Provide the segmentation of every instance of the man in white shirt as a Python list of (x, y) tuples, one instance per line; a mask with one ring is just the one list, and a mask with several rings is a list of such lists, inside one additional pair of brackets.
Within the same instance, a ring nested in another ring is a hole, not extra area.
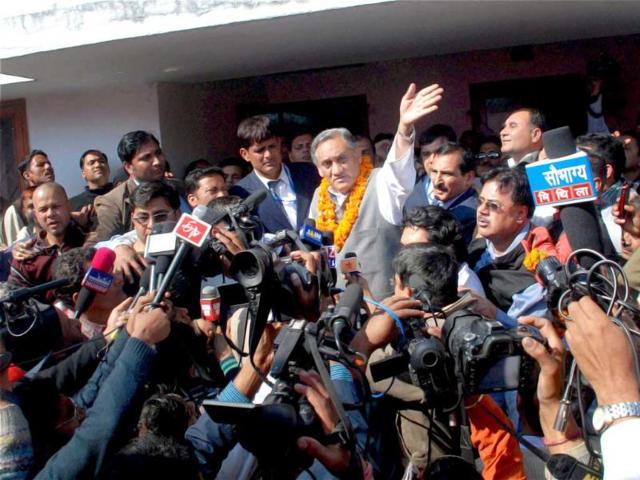
[[(363, 162), (353, 135), (347, 129), (331, 129), (323, 131), (314, 139), (311, 150), (313, 160), (323, 180), (320, 187), (315, 191), (309, 215), (315, 219), (318, 230), (333, 232), (338, 263), (344, 258), (345, 253), (355, 252), (360, 260), (362, 274), (368, 281), (375, 298), (383, 298), (391, 294), (393, 273), (389, 256), (399, 248), (403, 204), (415, 185), (414, 151), (415, 131), (414, 126), (416, 122), (437, 109), (443, 90), (435, 84), (418, 91), (413, 83), (401, 100), (398, 130), (388, 157), (382, 168), (370, 170), (371, 165)], [(340, 278), (337, 286), (342, 286)]]
[(500, 133), (500, 137), (502, 145), (501, 150), (503, 156), (508, 157), (507, 163), (509, 167), (514, 167), (522, 163), (531, 163), (537, 161), (539, 151), (542, 149), (542, 134), (544, 126), (544, 117), (538, 110), (531, 108), (522, 108), (514, 111), (507, 117)]

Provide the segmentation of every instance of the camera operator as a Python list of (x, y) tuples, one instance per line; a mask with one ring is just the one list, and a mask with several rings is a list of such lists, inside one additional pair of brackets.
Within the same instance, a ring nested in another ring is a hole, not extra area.
[[(186, 438), (192, 443), (203, 472), (207, 478), (218, 474), (222, 477), (233, 475), (238, 478), (246, 478), (256, 467), (256, 460), (251, 457), (238, 445), (238, 431), (234, 425), (217, 423), (204, 413), (197, 422), (187, 431)], [(273, 344), (277, 328), (283, 323), (271, 323), (266, 327), (253, 357), (253, 362), (258, 368), (258, 373), (246, 358), (237, 375), (218, 396), (218, 401), (240, 403), (261, 402), (265, 395), (264, 390), (269, 390), (263, 382), (263, 377), (269, 373), (274, 355)], [(354, 450), (344, 449), (336, 445), (322, 445), (312, 438), (300, 438), (297, 444), (302, 456), (306, 453), (319, 460), (330, 472), (340, 474), (342, 478), (359, 478), (352, 473), (362, 469), (359, 457)], [(295, 392), (308, 398), (319, 419), (325, 434), (332, 432), (336, 426), (336, 415), (324, 389), (315, 374), (300, 372), (300, 383), (295, 386)], [(293, 318), (317, 319), (318, 299), (318, 289), (307, 290), (303, 287), (302, 280), (294, 273), (291, 278), (299, 310)], [(353, 380), (349, 371), (341, 365), (335, 363), (330, 370), (332, 380), (341, 402), (357, 403)], [(364, 420), (359, 411), (349, 411), (348, 416), (356, 429), (359, 447), (363, 447), (366, 428)], [(308, 271), (315, 274), (316, 266), (314, 257), (310, 253), (293, 251), (290, 256), (292, 260), (304, 264)], [(315, 464), (309, 469), (316, 478), (327, 478), (328, 472), (319, 465)], [(238, 318), (245, 313), (240, 309), (234, 316)], [(240, 450), (230, 454), (233, 448)], [(295, 468), (284, 464), (283, 468)]]
[[(428, 298), (430, 306), (435, 310), (457, 301), (457, 265), (448, 249), (436, 245), (412, 244), (402, 248), (394, 260), (395, 282), (395, 295), (382, 302), (404, 322), (412, 318), (425, 319), (425, 333), (436, 336), (440, 335), (439, 328), (432, 321), (432, 313), (423, 311), (423, 303), (413, 297)], [(525, 478), (522, 457), (517, 440), (496, 421), (495, 416), (507, 424), (508, 420), (488, 395), (465, 398), (466, 411), (471, 425), (471, 438), (473, 446), (477, 449), (484, 464), (483, 478)], [(379, 310), (354, 337), (350, 347), (366, 356), (370, 361), (381, 357), (375, 351), (396, 340), (400, 334), (390, 314)], [(395, 378), (392, 383), (386, 382), (382, 385), (375, 384), (374, 388), (404, 401), (406, 406), (421, 410), (431, 407), (434, 399), (427, 398), (423, 390), (399, 378)], [(420, 470), (427, 467), (428, 438), (426, 434), (429, 422), (426, 415), (422, 415), (418, 423), (425, 426), (419, 431), (410, 431), (413, 418), (401, 425), (400, 432), (403, 436), (403, 443), (413, 449), (411, 459)], [(409, 283), (422, 285), (419, 293)]]

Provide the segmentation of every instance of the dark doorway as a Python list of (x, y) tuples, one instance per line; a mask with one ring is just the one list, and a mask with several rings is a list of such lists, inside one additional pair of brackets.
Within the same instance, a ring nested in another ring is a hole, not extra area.
[(25, 103), (23, 99), (0, 102), (0, 202), (13, 200), (20, 194), (20, 184), (16, 166), (29, 151), (29, 146)]
[(345, 127), (355, 134), (368, 134), (368, 108), (366, 95), (353, 96), (285, 103), (261, 105), (239, 105), (238, 110), (238, 122), (245, 118), (255, 115), (268, 115), (286, 129), (300, 126), (309, 127), (314, 133), (328, 128)]
[(569, 125), (574, 136), (584, 133), (586, 117), (585, 106), (584, 80), (579, 74), (569, 74), (564, 75), (470, 84), (471, 112), (474, 130), (484, 133), (493, 133), (498, 134), (508, 113), (516, 108), (524, 106), (538, 108), (545, 116), (548, 128), (555, 128), (560, 126)]

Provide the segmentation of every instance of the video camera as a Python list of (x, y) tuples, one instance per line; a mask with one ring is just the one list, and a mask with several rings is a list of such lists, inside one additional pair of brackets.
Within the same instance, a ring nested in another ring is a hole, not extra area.
[[(331, 307), (322, 314), (318, 323), (295, 318), (283, 328), (275, 340), (275, 354), (270, 374), (275, 380), (272, 391), (261, 405), (232, 404), (216, 401), (205, 401), (203, 405), (210, 417), (221, 423), (237, 424), (240, 443), (257, 457), (265, 478), (295, 478), (300, 472), (311, 465), (313, 459), (302, 454), (296, 447), (296, 440), (302, 436), (310, 436), (324, 443), (339, 443), (351, 447), (354, 443), (350, 423), (333, 387), (327, 368), (328, 361), (353, 362), (353, 357), (340, 340), (343, 331), (353, 325), (362, 299), (362, 289), (357, 285), (349, 285), (335, 308)], [(313, 409), (304, 396), (299, 395), (294, 389), (300, 370), (314, 370), (318, 372), (336, 410), (340, 421), (336, 431), (330, 436), (325, 435)], [(254, 285), (255, 281), (250, 281), (248, 285)], [(251, 279), (260, 279), (257, 275)]]
[[(428, 303), (423, 303), (423, 310), (432, 313), (434, 319), (444, 319), (442, 326), (442, 340), (424, 333), (426, 326), (424, 318), (412, 318), (406, 321), (410, 327), (405, 344), (399, 346), (400, 352), (370, 365), (372, 379), (377, 382), (408, 371), (413, 384), (423, 389), (430, 405), (440, 411), (449, 413), (459, 406), (462, 395), (469, 395), (516, 390), (535, 386), (538, 372), (537, 362), (525, 353), (522, 347), (522, 339), (531, 337), (543, 343), (543, 339), (535, 330), (524, 326), (508, 329), (495, 320), (490, 320), (464, 309), (446, 315), (441, 311), (433, 311)], [(415, 297), (420, 299), (419, 292)]]

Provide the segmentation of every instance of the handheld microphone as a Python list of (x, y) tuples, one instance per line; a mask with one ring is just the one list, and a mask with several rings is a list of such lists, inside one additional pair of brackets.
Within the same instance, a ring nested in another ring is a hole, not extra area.
[(322, 232), (316, 229), (316, 224), (314, 220), (307, 218), (304, 222), (300, 230), (299, 236), (302, 242), (308, 247), (310, 251), (316, 251), (322, 248)]
[(200, 302), (202, 318), (208, 322), (217, 323), (220, 318), (220, 314), (221, 296), (217, 287), (213, 286), (205, 286), (201, 292)]
[(338, 337), (340, 332), (346, 328), (350, 328), (355, 324), (355, 320), (360, 311), (360, 307), (363, 297), (363, 291), (360, 285), (354, 283), (347, 286), (342, 294), (338, 303), (333, 313), (328, 321), (328, 326)]
[(347, 252), (344, 257), (340, 265), (341, 273), (347, 275), (360, 275), (359, 264), (356, 253), (352, 252)]
[(0, 299), (0, 304), (5, 302), (12, 303), (21, 302), (46, 291), (69, 285), (71, 280), (67, 278), (63, 278), (61, 279), (53, 280), (36, 286), (17, 289), (12, 291), (7, 295)]
[(152, 259), (149, 291), (154, 291), (158, 285), (162, 282), (162, 278), (166, 273), (176, 249), (176, 243), (177, 239), (175, 233), (173, 233), (176, 223), (175, 221), (166, 221), (158, 224), (158, 231), (154, 234), (147, 237), (148, 255)]
[(336, 261), (336, 250), (334, 244), (334, 236), (332, 231), (326, 231), (322, 233), (323, 251), (327, 260), (327, 264), (329, 269), (331, 273), (332, 281), (333, 285), (335, 285), (337, 280)]
[[(197, 243), (192, 243), (191, 235), (196, 240), (199, 236), (198, 244), (202, 245), (205, 239), (200, 235), (203, 233), (209, 235), (214, 218), (211, 210), (204, 205), (198, 205), (194, 209), (191, 215), (183, 214), (183, 216), (176, 226), (174, 230), (176, 234), (182, 241), (165, 274), (153, 300), (153, 304), (158, 305), (164, 296), (191, 246)], [(206, 232), (202, 232), (193, 229), (195, 224), (197, 228), (198, 224), (207, 226)]]
[(111, 249), (104, 247), (98, 249), (95, 254), (82, 282), (82, 287), (79, 293), (75, 308), (74, 319), (79, 319), (80, 315), (89, 308), (95, 297), (96, 293), (104, 294), (108, 291), (113, 281), (112, 270), (116, 255)]

